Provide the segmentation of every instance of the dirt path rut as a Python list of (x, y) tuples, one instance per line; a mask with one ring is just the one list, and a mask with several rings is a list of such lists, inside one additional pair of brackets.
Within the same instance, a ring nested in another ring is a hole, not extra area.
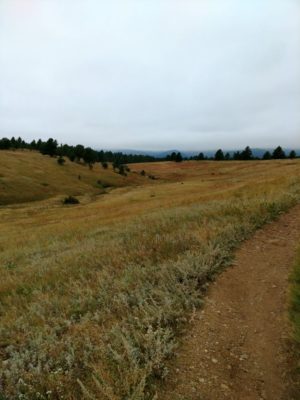
[(300, 238), (300, 205), (278, 219), (260, 230), (237, 251), (234, 265), (221, 274), (209, 290), (205, 307), (196, 314), (189, 331), (179, 349), (177, 357), (170, 367), (170, 372), (166, 382), (158, 394), (159, 400), (174, 400), (178, 399), (199, 400), (262, 400), (300, 399), (300, 394), (291, 394), (290, 389), (289, 372), (293, 355), (288, 342), (290, 335), (290, 327), (288, 317), (288, 278)]

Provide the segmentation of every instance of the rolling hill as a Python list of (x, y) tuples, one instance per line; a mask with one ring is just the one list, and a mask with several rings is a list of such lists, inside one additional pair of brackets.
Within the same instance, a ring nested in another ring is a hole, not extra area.
[(19, 150), (17, 151), (0, 151), (0, 205), (34, 201), (45, 199), (56, 196), (65, 196), (70, 195), (77, 196), (96, 195), (104, 193), (104, 187), (121, 187), (136, 184), (142, 181), (139, 175), (135, 174), (130, 174), (126, 177), (118, 174), (113, 171), (111, 166), (105, 171), (99, 163), (95, 164), (92, 170), (85, 165), (66, 160), (65, 164), (61, 166), (57, 163), (57, 159), (43, 155), (35, 151)]

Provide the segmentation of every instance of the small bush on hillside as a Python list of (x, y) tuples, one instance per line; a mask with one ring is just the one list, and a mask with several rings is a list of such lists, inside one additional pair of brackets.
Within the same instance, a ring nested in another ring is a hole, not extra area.
[(70, 152), (68, 155), (69, 160), (72, 162), (74, 162), (76, 158), (75, 153), (71, 151)]
[(140, 172), (141, 176), (145, 176), (146, 174), (145, 170), (143, 170)]
[(108, 163), (103, 161), (102, 163), (101, 161), (101, 164), (103, 168), (104, 169), (108, 169)]
[(111, 185), (107, 183), (100, 180), (97, 180), (97, 184), (101, 186), (102, 188), (106, 188), (111, 187)]
[(80, 203), (78, 199), (72, 196), (70, 196), (66, 197), (63, 201), (63, 204), (78, 204)]
[(127, 171), (126, 166), (122, 165), (121, 165), (117, 168), (119, 168), (118, 174), (119, 173), (120, 175), (127, 176), (126, 169)]
[(60, 156), (57, 160), (57, 163), (60, 165), (64, 165), (65, 163), (65, 159), (64, 158)]

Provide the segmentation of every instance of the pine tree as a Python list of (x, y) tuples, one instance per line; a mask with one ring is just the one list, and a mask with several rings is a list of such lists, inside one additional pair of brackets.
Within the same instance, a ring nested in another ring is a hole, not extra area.
[(182, 162), (183, 158), (180, 152), (179, 151), (176, 155), (175, 160), (177, 162)]
[(215, 154), (215, 157), (214, 157), (216, 161), (219, 161), (224, 160), (225, 156), (224, 158), (224, 154), (222, 150), (223, 149), (219, 149)]
[(249, 160), (253, 159), (253, 156), (251, 148), (248, 146), (242, 151), (241, 155), (241, 159), (244, 160)]
[(273, 152), (272, 157), (274, 159), (284, 159), (286, 157), (285, 153), (281, 147), (282, 146), (278, 146)]
[(295, 159), (296, 157), (296, 152), (293, 150), (291, 150), (289, 154), (289, 158), (291, 159)]
[(268, 151), (266, 151), (263, 156), (263, 158), (262, 156), (263, 160), (270, 160), (272, 157), (270, 152)]

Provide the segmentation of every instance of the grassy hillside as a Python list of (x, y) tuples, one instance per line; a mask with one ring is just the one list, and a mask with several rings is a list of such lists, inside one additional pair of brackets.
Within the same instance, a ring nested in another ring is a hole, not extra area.
[(102, 185), (97, 182), (99, 181), (105, 185), (116, 187), (133, 184), (140, 181), (138, 175), (133, 175), (126, 177), (120, 175), (113, 172), (111, 166), (108, 170), (104, 170), (100, 164), (96, 164), (92, 170), (83, 164), (73, 163), (66, 159), (65, 165), (61, 166), (57, 164), (57, 159), (42, 155), (36, 151), (0, 151), (0, 205), (34, 201), (40, 200), (59, 195), (73, 195), (80, 196), (89, 194), (95, 195), (103, 192)]
[[(126, 399), (150, 399), (155, 392), (155, 383), (166, 375), (165, 360), (173, 354), (176, 338), (184, 326), (189, 312), (200, 306), (206, 286), (216, 272), (230, 261), (233, 249), (256, 229), (300, 201), (300, 161), (260, 162), (192, 162), (133, 165), (127, 183), (139, 182), (138, 186), (124, 186), (75, 207), (66, 207), (52, 199), (0, 208), (0, 313), (1, 317), (0, 332), (0, 381), (5, 399), (77, 399), (88, 398), (117, 400)], [(154, 180), (139, 176), (142, 169), (160, 179)]]

